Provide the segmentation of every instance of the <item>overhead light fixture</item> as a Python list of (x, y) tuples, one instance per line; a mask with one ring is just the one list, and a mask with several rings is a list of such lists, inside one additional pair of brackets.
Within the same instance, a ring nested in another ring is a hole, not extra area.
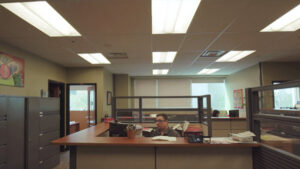
[(173, 62), (175, 57), (177, 53), (178, 52), (172, 51), (168, 51), (170, 52), (152, 52), (152, 57), (153, 63), (171, 63)]
[(197, 73), (200, 74), (211, 74), (216, 72), (221, 69), (203, 69), (199, 72)]
[(81, 36), (81, 34), (74, 29), (54, 8), (45, 1), (36, 1), (34, 2), (23, 2), (5, 3), (1, 3), (0, 6), (1, 5), (30, 24), (49, 36), (51, 37), (74, 36)]
[(79, 53), (78, 55), (84, 59), (92, 64), (111, 64), (109, 60), (107, 60), (107, 58), (100, 53)]
[(215, 61), (218, 62), (235, 62), (255, 52), (255, 50), (248, 50), (244, 51), (231, 51), (227, 53), (221, 57), (217, 60)]
[(259, 32), (272, 32), (289, 31), (295, 31), (299, 29), (300, 27), (300, 4), (294, 8), (279, 18), (263, 29)]
[(169, 69), (153, 69), (153, 75), (164, 75), (168, 74)]
[(186, 33), (189, 26), (201, 1), (202, 0), (152, 0), (152, 34), (163, 34), (182, 33)]

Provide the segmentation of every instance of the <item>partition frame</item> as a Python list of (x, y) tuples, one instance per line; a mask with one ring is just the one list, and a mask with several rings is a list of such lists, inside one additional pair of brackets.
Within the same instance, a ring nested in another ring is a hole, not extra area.
[[(260, 123), (264, 121), (271, 121), (274, 123), (281, 123), (287, 125), (300, 126), (300, 117), (294, 116), (289, 116), (298, 113), (299, 115), (299, 111), (293, 110), (280, 110), (274, 109), (274, 104), (272, 109), (264, 110), (260, 110), (259, 105), (259, 92), (269, 91), (273, 91), (276, 89), (281, 89), (295, 87), (300, 87), (300, 80), (297, 80), (279, 84), (252, 88), (246, 88), (246, 105), (247, 121), (249, 129), (256, 134), (255, 140), (259, 142), (262, 140), (260, 138), (261, 134)], [(292, 168), (300, 168), (300, 157), (291, 153), (272, 147), (262, 143), (262, 146), (254, 151), (253, 152), (253, 163), (254, 169), (265, 169), (274, 167), (273, 163), (276, 163), (276, 167), (280, 168), (284, 168), (290, 164), (294, 164)], [(261, 95), (261, 99), (265, 96)], [(273, 157), (276, 156), (276, 158)]]
[[(132, 111), (138, 111), (139, 113), (139, 123), (152, 123), (150, 122), (145, 122), (141, 119), (143, 119), (142, 114), (143, 111), (197, 111), (198, 113), (198, 118), (199, 116), (197, 123), (201, 123), (207, 125), (208, 129), (208, 136), (212, 136), (211, 114), (212, 110), (211, 105), (211, 95), (204, 95), (200, 96), (116, 96), (112, 97), (112, 116), (116, 121), (117, 117), (117, 112)], [(197, 100), (198, 107), (196, 108), (143, 108), (143, 99), (148, 99), (150, 98), (154, 99), (165, 98), (196, 98)], [(117, 106), (117, 100), (119, 100), (120, 99), (138, 99), (139, 104), (139, 107), (134, 109), (130, 108), (126, 109), (118, 109)], [(207, 102), (207, 106), (205, 109), (203, 106), (203, 101), (205, 97)], [(205, 118), (204, 114), (205, 110), (207, 112), (207, 116)]]

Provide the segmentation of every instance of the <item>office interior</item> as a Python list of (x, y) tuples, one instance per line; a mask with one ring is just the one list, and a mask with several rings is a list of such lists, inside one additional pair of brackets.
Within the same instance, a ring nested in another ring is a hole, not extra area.
[[(60, 101), (53, 101), (59, 108), (55, 125), (59, 128), (59, 137), (63, 137), (69, 134), (84, 132), (95, 126), (104, 124), (104, 120), (113, 117), (113, 108), (112, 97), (165, 96), (184, 96), (211, 95), (211, 111), (216, 110), (221, 111), (219, 117), (212, 117), (212, 137), (227, 137), (229, 133), (236, 133), (250, 130), (249, 125), (253, 119), (249, 117), (247, 106), (247, 89), (300, 80), (299, 68), (300, 64), (299, 27), (294, 31), (261, 32), (265, 27), (292, 9), (300, 5), (300, 0), (202, 0), (197, 8), (186, 33), (177, 33), (157, 34), (152, 32), (152, 21), (151, 0), (114, 0), (110, 1), (82, 0), (73, 1), (65, 0), (52, 0), (47, 2), (73, 26), (82, 35), (67, 37), (50, 37), (0, 5), (0, 54), (6, 54), (23, 59), (25, 64), (24, 71), (24, 87), (19, 87), (0, 85), (0, 97), (25, 97), (30, 99), (24, 103), (34, 102), (36, 98), (47, 98), (58, 97)], [(253, 146), (243, 151), (237, 147), (230, 147), (223, 151), (205, 148), (199, 157), (204, 157), (211, 152), (225, 156), (231, 153), (231, 148), (236, 151), (232, 158), (237, 158), (237, 163), (247, 164), (249, 168), (280, 168), (288, 160), (291, 165), (287, 168), (297, 168), (299, 160), (299, 140), (291, 144), (289, 138), (274, 136), (265, 136), (265, 142), (269, 142), (270, 149), (277, 152), (272, 154), (285, 160), (276, 166), (269, 164), (273, 159), (269, 160), (263, 165), (257, 165), (260, 156), (263, 160), (264, 153), (268, 155), (269, 149), (257, 156), (253, 155), (257, 150)], [(299, 86), (293, 84), (289, 89), (286, 105), (281, 97), (286, 97), (278, 90), (278, 101), (275, 97), (274, 92), (266, 91), (264, 95), (264, 101), (261, 106), (270, 111), (275, 109), (295, 111), (294, 118), (299, 118), (296, 106), (300, 100), (299, 93)], [(194, 99), (161, 99), (144, 99), (143, 106), (150, 109), (161, 108), (198, 108)], [(166, 168), (170, 167), (162, 162), (169, 153), (175, 152), (174, 147), (161, 148), (158, 152), (160, 158), (153, 163), (152, 150), (148, 146), (138, 150), (137, 146), (134, 151), (138, 154), (130, 154), (135, 157), (146, 152), (150, 153), (141, 157), (141, 163), (145, 162), (149, 168)], [(255, 52), (235, 62), (216, 62), (222, 56), (215, 56), (217, 52), (228, 51), (256, 50)], [(172, 63), (153, 64), (153, 52), (176, 51), (176, 56)], [(111, 64), (92, 64), (80, 57), (77, 53), (101, 53), (109, 60)], [(194, 117), (198, 112), (176, 111), (145, 111), (142, 116), (153, 117), (160, 113), (165, 113), (171, 116), (177, 116), (181, 115)], [(56, 169), (73, 167), (69, 163), (69, 148), (60, 144), (61, 164), (50, 167)], [(93, 152), (89, 146), (77, 150), (77, 159), (81, 158), (77, 164), (77, 168), (84, 168), (89, 162), (88, 156), (84, 156), (84, 152)], [(94, 161), (98, 158), (105, 158), (105, 153), (111, 152), (113, 158), (118, 155), (118, 145), (108, 148), (96, 147), (95, 152), (106, 152), (92, 157)], [(137, 99), (124, 99), (117, 102), (118, 108), (127, 109), (135, 109), (139, 107)], [(72, 101), (73, 94), (82, 91), (88, 91), (88, 104), (80, 105), (82, 100)], [(242, 89), (242, 101), (239, 107), (235, 106), (234, 91)], [(299, 120), (292, 119), (294, 138), (299, 139)], [(180, 153), (185, 152), (186, 158), (203, 150), (198, 147), (194, 150), (181, 150), (185, 147), (180, 147)], [(239, 117), (234, 120), (229, 120), (229, 110), (239, 110)], [(164, 75), (153, 75), (153, 69), (169, 69), (168, 73)], [(204, 69), (220, 69), (212, 74), (197, 74)], [(177, 167), (199, 167), (194, 161), (189, 165), (183, 162)], [(130, 146), (120, 150), (122, 155), (130, 152)], [(129, 112), (129, 117), (138, 118), (138, 112)], [(0, 4), (18, 1), (1, 0)], [(155, 127), (154, 121), (144, 126)], [(211, 52), (213, 56), (204, 56), (206, 52)], [(266, 129), (272, 125), (268, 123), (264, 123)], [(95, 168), (101, 163), (93, 162)], [(211, 156), (209, 162), (217, 156)], [(112, 165), (107, 161), (106, 166)], [(223, 159), (216, 158), (225, 163)], [(119, 121), (123, 121), (121, 115)], [(138, 164), (140, 168), (144, 164)], [(238, 158), (241, 154), (246, 155)], [(274, 140), (282, 142), (271, 142)]]

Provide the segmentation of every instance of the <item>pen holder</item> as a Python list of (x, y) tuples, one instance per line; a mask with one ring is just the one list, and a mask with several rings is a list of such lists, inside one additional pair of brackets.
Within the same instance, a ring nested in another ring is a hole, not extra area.
[(136, 129), (132, 130), (131, 130), (127, 128), (127, 135), (129, 139), (134, 139), (136, 135), (136, 131), (137, 133)]

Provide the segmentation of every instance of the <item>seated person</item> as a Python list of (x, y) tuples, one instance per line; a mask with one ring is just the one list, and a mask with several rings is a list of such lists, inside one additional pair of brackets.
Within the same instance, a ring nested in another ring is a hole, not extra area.
[(212, 117), (219, 117), (220, 113), (218, 110), (214, 110), (213, 113)]
[(156, 117), (156, 122), (157, 128), (154, 129), (151, 133), (151, 135), (152, 137), (157, 136), (167, 136), (180, 137), (179, 133), (172, 129), (168, 127), (168, 116), (165, 114), (158, 114)]

